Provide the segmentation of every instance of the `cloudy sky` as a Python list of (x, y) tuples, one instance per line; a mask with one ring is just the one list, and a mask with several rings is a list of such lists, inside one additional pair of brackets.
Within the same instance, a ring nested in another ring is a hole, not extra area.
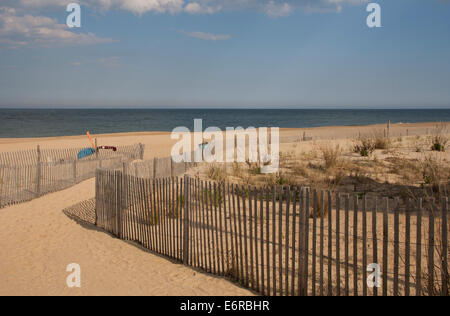
[(382, 10), (382, 27), (370, 29), (366, 24), (368, 0), (78, 0), (82, 10), (81, 28), (68, 28), (65, 24), (67, 15), (66, 6), (76, 0), (0, 0), (0, 107), (40, 106), (85, 107), (306, 107), (450, 107), (450, 0), (379, 0)]

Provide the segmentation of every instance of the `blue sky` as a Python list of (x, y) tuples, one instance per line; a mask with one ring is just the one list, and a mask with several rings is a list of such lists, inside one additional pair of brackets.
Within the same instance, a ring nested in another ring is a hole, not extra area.
[(82, 10), (82, 28), (70, 29), (64, 25), (67, 16), (66, 5), (73, 1), (55, 0), (1, 0), (0, 9), (0, 106), (7, 107), (177, 107), (329, 107), (359, 107), (382, 108), (417, 107), (450, 107), (450, 0), (404, 0), (376, 1), (382, 7), (382, 28), (368, 28), (366, 22), (368, 1), (360, 0), (146, 0), (79, 0)]

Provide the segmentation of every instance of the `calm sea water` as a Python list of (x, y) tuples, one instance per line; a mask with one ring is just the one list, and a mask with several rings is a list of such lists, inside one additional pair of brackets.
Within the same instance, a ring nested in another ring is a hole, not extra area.
[(173, 109), (167, 110), (159, 109), (36, 109), (0, 109), (0, 137), (34, 137), (80, 135), (89, 130), (92, 134), (143, 131), (170, 131), (179, 126), (185, 126), (193, 130), (193, 119), (198, 118), (203, 119), (203, 128), (210, 126), (216, 126), (220, 128), (241, 126), (294, 128), (339, 125), (361, 125), (383, 123), (390, 119), (392, 123), (405, 123), (439, 121), (450, 121), (450, 109), (408, 110), (317, 110), (295, 109), (276, 110), (268, 109), (244, 109), (240, 110), (232, 109)]

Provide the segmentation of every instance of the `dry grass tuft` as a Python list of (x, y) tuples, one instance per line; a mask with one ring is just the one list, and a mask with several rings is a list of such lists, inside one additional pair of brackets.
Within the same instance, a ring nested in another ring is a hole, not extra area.
[(373, 138), (367, 137), (361, 136), (363, 137), (359, 137), (356, 141), (356, 143), (354, 146), (354, 152), (358, 153), (362, 156), (364, 157), (368, 157), (375, 149), (375, 143)]
[(326, 145), (321, 145), (319, 149), (321, 153), (322, 157), (324, 161), (324, 166), (326, 170), (336, 167), (339, 164), (341, 155), (342, 155), (342, 150), (338, 144), (334, 146), (330, 145), (332, 144), (328, 144)]
[(208, 169), (207, 174), (208, 178), (215, 181), (219, 182), (223, 182), (226, 180), (227, 176), (225, 168), (221, 166), (214, 164), (212, 164)]
[(431, 138), (432, 145), (431, 148), (434, 151), (441, 151), (441, 152), (445, 151), (445, 147), (448, 141), (448, 139), (446, 135), (445, 136), (446, 126), (445, 124), (441, 124), (436, 127), (436, 128)]
[(385, 136), (384, 131), (380, 130), (375, 130), (373, 133), (373, 145), (375, 149), (382, 149), (386, 150), (390, 148), (391, 146), (391, 142), (389, 138)]

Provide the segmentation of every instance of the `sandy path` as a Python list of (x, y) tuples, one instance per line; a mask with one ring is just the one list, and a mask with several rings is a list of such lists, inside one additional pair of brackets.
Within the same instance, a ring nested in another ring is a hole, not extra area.
[[(251, 295), (252, 293), (233, 284), (227, 280), (200, 273), (139, 249), (135, 246), (114, 238), (103, 232), (83, 227), (64, 215), (61, 210), (83, 200), (94, 197), (94, 180), (91, 179), (66, 190), (47, 195), (35, 200), (0, 210), (0, 221), (2, 225), (0, 236), (1, 259), (0, 264), (0, 295)], [(65, 278), (69, 275), (65, 267), (73, 261), (81, 266), (81, 288), (68, 289)]]

